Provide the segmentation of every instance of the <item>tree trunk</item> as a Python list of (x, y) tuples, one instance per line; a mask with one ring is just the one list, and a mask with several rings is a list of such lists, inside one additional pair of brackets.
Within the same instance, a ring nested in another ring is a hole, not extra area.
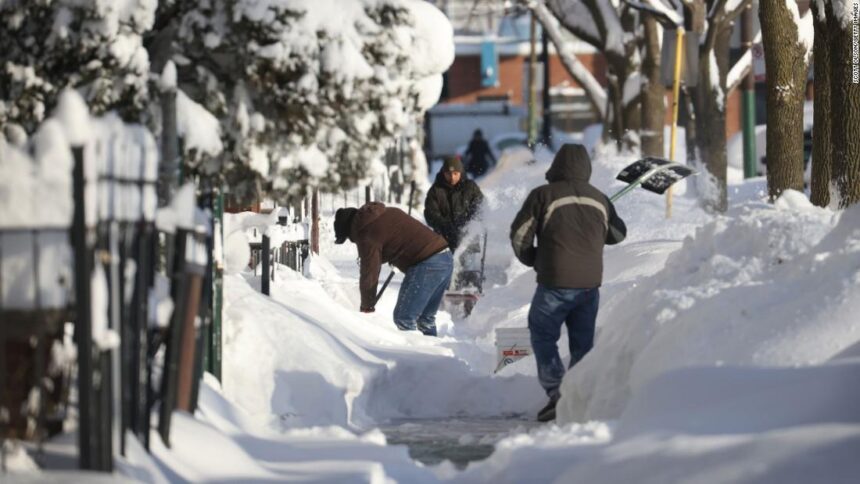
[(815, 31), (814, 36), (814, 55), (815, 77), (814, 106), (811, 199), (813, 204), (823, 207), (828, 206), (830, 202), (830, 188), (832, 176), (832, 141), (831, 118), (832, 114), (831, 97), (831, 51), (832, 47), (826, 18), (822, 19), (818, 18), (826, 13), (818, 11), (818, 2), (813, 2), (811, 6), (813, 10)]
[[(693, 95), (694, 89), (682, 86), (680, 91), (681, 101), (679, 108), (682, 114), (679, 114), (679, 118), (684, 119), (686, 154), (686, 162), (690, 165), (695, 165), (698, 161), (696, 142), (696, 125), (695, 96)], [(692, 182), (695, 179), (687, 179)]]
[(769, 199), (774, 200), (788, 189), (803, 191), (803, 106), (808, 66), (805, 49), (798, 41), (799, 31), (785, 0), (761, 0), (759, 13), (761, 24), (767, 74), (767, 102), (768, 126), (766, 138), (767, 147), (766, 154)]
[[(620, 82), (622, 98), (622, 147), (627, 150), (639, 151), (641, 144), (641, 108), (642, 92), (641, 59), (638, 42), (630, 40), (624, 43), (625, 55), (623, 66), (623, 74), (620, 78)], [(639, 16), (631, 9), (625, 9), (621, 16), (620, 21), (624, 32), (637, 32)]]
[[(709, 185), (707, 189), (700, 191), (706, 209), (723, 212), (727, 209), (727, 174), (726, 119), (726, 82), (728, 70), (728, 53), (731, 30), (720, 23), (710, 27), (719, 31), (714, 34), (712, 43), (706, 42), (700, 50), (699, 62), (700, 78), (695, 90), (697, 98), (695, 105), (697, 134), (696, 141), (703, 166), (709, 175), (709, 179), (704, 177), (701, 181)], [(715, 85), (712, 80), (714, 68), (717, 68)], [(716, 62), (712, 62), (713, 55)]]
[(600, 120), (605, 123), (605, 119), (608, 115), (606, 111), (607, 107), (606, 92), (591, 72), (579, 61), (572, 46), (566, 43), (558, 24), (553, 20), (553, 16), (564, 27), (562, 20), (542, 2), (537, 2), (528, 5), (532, 13), (546, 31), (555, 47), (561, 62), (569, 74), (584, 90), (595, 111), (599, 114)]
[(607, 113), (609, 117), (605, 122), (604, 141), (613, 141), (619, 149), (628, 149), (635, 150), (639, 148), (639, 144), (634, 133), (638, 134), (641, 126), (641, 93), (630, 97), (625, 104), (625, 87), (631, 77), (635, 75), (638, 80), (639, 63), (631, 60), (633, 56), (629, 58), (609, 60), (609, 71), (607, 91), (608, 97), (608, 106)]
[[(832, 119), (837, 121), (832, 124), (833, 157), (832, 162), (832, 174), (840, 199), (838, 205), (842, 208), (860, 202), (860, 85), (856, 82), (858, 78), (852, 70), (855, 66), (852, 57), (852, 49), (853, 43), (851, 25), (842, 25), (829, 10), (828, 19), (831, 44), (833, 49), (831, 60), (831, 93)], [(828, 10), (832, 9), (832, 5), (828, 3)], [(851, 8), (849, 3), (845, 8)]]
[(660, 62), (660, 41), (658, 25), (655, 19), (651, 15), (646, 15), (642, 18), (644, 29), (644, 55), (642, 67), (642, 73), (644, 81), (642, 92), (641, 123), (641, 148), (643, 156), (656, 156), (660, 157), (664, 155), (664, 143), (663, 139), (665, 112), (665, 89), (662, 84)]
[(618, 149), (620, 149), (624, 130), (623, 123), (624, 119), (622, 101), (622, 81), (619, 79), (617, 71), (616, 72), (610, 64), (607, 80), (607, 117), (604, 121), (604, 127), (602, 139), (604, 143), (612, 141)]

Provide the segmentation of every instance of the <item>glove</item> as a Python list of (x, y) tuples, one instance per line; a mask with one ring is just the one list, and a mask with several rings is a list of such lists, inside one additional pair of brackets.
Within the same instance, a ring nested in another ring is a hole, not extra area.
[(360, 312), (365, 313), (371, 313), (375, 312), (375, 308), (371, 307), (372, 308), (361, 307), (360, 310)]

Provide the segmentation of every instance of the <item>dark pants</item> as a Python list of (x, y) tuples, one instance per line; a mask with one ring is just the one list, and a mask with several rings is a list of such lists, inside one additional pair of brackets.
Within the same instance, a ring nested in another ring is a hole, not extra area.
[(436, 336), (435, 316), (444, 295), (450, 283), (453, 266), (453, 260), (450, 250), (445, 250), (407, 269), (398, 297), (393, 316), (394, 322), (400, 330), (411, 330), (418, 329), (425, 335)]
[(570, 353), (570, 360), (568, 368), (573, 366), (592, 348), (599, 302), (599, 288), (583, 289), (551, 288), (539, 284), (534, 295), (528, 315), (528, 322), (533, 350), (536, 360), (540, 384), (551, 398), (558, 397), (561, 383), (565, 370), (558, 351), (557, 342), (560, 337), (562, 324), (567, 324)]

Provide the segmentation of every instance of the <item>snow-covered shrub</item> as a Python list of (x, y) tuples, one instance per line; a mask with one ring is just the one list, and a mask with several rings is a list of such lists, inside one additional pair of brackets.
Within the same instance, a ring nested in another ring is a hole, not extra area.
[(253, 197), (266, 179), (271, 183), (266, 187), (279, 196), (299, 195), (310, 183), (331, 189), (355, 186), (394, 138), (416, 123), (423, 110), (435, 103), (441, 89), (440, 75), (453, 61), (452, 26), (436, 8), (419, 0), (213, 0), (183, 4), (178, 35), (179, 54), (174, 57), (180, 67), (181, 88), (220, 119), (230, 162), (224, 169), (233, 198)]
[(115, 108), (127, 117), (136, 117), (144, 108), (147, 98), (147, 80), (150, 60), (142, 42), (142, 35), (153, 27), (156, 0), (39, 0), (35, 1), (0, 1), (0, 50), (3, 54), (3, 61), (0, 65), (0, 128), (18, 125), (31, 134), (55, 104), (58, 96), (64, 87), (74, 87), (83, 94), (93, 113), (99, 114)]

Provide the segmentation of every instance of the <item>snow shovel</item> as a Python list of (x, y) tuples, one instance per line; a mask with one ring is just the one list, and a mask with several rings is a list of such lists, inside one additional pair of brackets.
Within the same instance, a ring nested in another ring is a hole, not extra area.
[[(378, 302), (383, 294), (385, 290), (391, 281), (395, 273), (393, 269), (392, 269), (389, 275), (383, 284), (376, 296), (372, 307), (376, 308), (375, 307)], [(413, 179), (410, 183), (410, 191), (408, 205), (408, 213), (411, 217), (412, 203), (416, 184)]]
[(466, 316), (468, 316), (477, 301), (483, 295), (483, 285), (485, 278), (485, 266), (487, 243), (488, 233), (484, 231), (482, 239), (482, 253), (479, 271), (471, 270), (463, 270), (458, 274), (474, 274), (478, 276), (474, 282), (477, 292), (471, 291), (449, 291), (445, 293), (446, 300), (456, 304), (463, 304)]
[(698, 173), (688, 166), (662, 158), (652, 157), (646, 157), (627, 166), (617, 175), (616, 179), (628, 183), (628, 186), (611, 196), (609, 200), (613, 202), (640, 186), (649, 191), (662, 195), (670, 186), (688, 176)]
[[(646, 157), (627, 166), (617, 175), (616, 179), (628, 183), (627, 186), (610, 197), (610, 201), (616, 201), (639, 186), (647, 190), (661, 195), (672, 185), (688, 176), (696, 174), (696, 171), (685, 165), (661, 158), (653, 157)], [(508, 336), (503, 331), (511, 332), (519, 330), (527, 332), (528, 328), (496, 328), (496, 344), (500, 356), (494, 374), (505, 366), (531, 353), (532, 349), (527, 337), (521, 335), (520, 339), (514, 343), (507, 341)]]

